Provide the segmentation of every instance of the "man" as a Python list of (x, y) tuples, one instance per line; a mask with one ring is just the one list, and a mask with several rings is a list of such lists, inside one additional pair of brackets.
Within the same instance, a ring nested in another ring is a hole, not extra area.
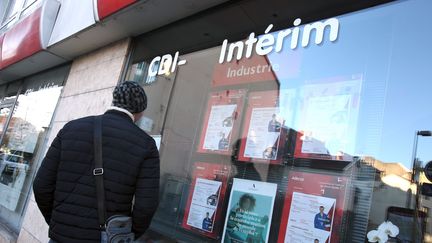
[(326, 229), (326, 225), (328, 225), (330, 221), (327, 215), (327, 214), (324, 213), (324, 208), (325, 207), (321, 206), (319, 208), (320, 213), (316, 214), (314, 221), (314, 227), (318, 229), (324, 230)]
[(315, 238), (314, 243), (319, 243), (319, 241), (320, 240), (316, 239)]
[(209, 216), (209, 212), (206, 212), (206, 216), (203, 220), (202, 225), (202, 229), (207, 231), (211, 231), (212, 229), (212, 225), (213, 223), (210, 217)]
[[(140, 119), (147, 106), (147, 97), (142, 87), (132, 81), (127, 81), (114, 88), (112, 106), (102, 117), (102, 132), (104, 179), (105, 195), (107, 218), (113, 215), (131, 215), (133, 220), (133, 230), (137, 238), (142, 235), (149, 226), (158, 204), (159, 184), (159, 155), (154, 139), (133, 123)], [(94, 117), (86, 117), (67, 123), (58, 133), (47, 153), (35, 178), (33, 188), (36, 201), (40, 210), (49, 226), (49, 237), (55, 242), (70, 243), (91, 242), (100, 242), (100, 228), (98, 222), (97, 204), (95, 184), (93, 150)]]

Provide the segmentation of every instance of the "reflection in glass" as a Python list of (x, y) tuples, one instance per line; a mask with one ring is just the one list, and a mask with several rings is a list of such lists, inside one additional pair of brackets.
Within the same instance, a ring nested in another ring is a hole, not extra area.
[[(34, 154), (48, 128), (62, 88), (57, 85), (46, 85), (35, 90), (29, 89), (24, 93), (19, 95), (11, 118), (0, 148), (0, 161), (1, 165), (0, 176), (0, 204), (1, 205), (11, 211), (15, 211), (17, 207), (24, 185), (31, 169), (34, 169), (35, 158)], [(5, 116), (8, 114), (2, 113), (2, 120)], [(11, 108), (2, 108), (6, 110)]]

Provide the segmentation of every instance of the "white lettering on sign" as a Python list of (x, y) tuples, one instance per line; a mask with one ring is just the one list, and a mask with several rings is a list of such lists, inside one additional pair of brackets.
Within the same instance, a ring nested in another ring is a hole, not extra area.
[(174, 58), (172, 55), (168, 54), (162, 56), (158, 56), (154, 58), (151, 62), (149, 66), (148, 72), (148, 76), (153, 77), (157, 75), (168, 75), (176, 70), (176, 67), (179, 66), (186, 64), (186, 60), (178, 60), (179, 56), (179, 52), (175, 52)]
[[(330, 18), (323, 22), (319, 21), (311, 24), (306, 24), (300, 32), (301, 18), (296, 18), (293, 23), (294, 27), (292, 28), (280, 31), (275, 35), (269, 33), (273, 27), (271, 23), (265, 30), (265, 34), (258, 38), (253, 31), (246, 40), (228, 44), (227, 38), (223, 41), (218, 63), (222, 63), (225, 61), (229, 62), (234, 59), (239, 60), (243, 58), (243, 54), (247, 58), (251, 58), (254, 49), (257, 55), (263, 56), (268, 54), (273, 51), (278, 52), (282, 51), (285, 39), (290, 39), (290, 48), (294, 50), (298, 47), (300, 39), (302, 48), (307, 47), (310, 42), (311, 34), (315, 31), (315, 44), (318, 45), (323, 42), (327, 27), (329, 30), (329, 39), (332, 43), (337, 40), (339, 31), (339, 20), (336, 18)], [(173, 56), (169, 54), (155, 57), (150, 63), (148, 71), (148, 76), (153, 77), (157, 75), (168, 75), (176, 70), (176, 67), (186, 64), (186, 60), (179, 60), (179, 51)], [(246, 69), (242, 68), (237, 70), (228, 70), (227, 77), (250, 75), (276, 69), (275, 67), (267, 66), (263, 67), (257, 66)], [(300, 37), (301, 32), (302, 36)]]
[[(271, 53), (272, 51), (279, 52), (283, 49), (283, 43), (286, 38), (290, 38), (291, 42), (290, 49), (296, 49), (300, 39), (300, 28), (298, 27), (301, 23), (301, 19), (297, 18), (293, 23), (295, 27), (290, 29), (279, 31), (276, 36), (270, 33), (270, 31), (273, 27), (272, 23), (267, 27), (263, 35), (259, 39), (255, 37), (255, 33), (251, 33), (246, 41), (239, 41), (228, 45), (228, 41), (226, 38), (223, 42), (219, 58), (219, 63), (223, 63), (225, 61), (229, 62), (234, 59), (239, 60), (243, 58), (243, 54), (247, 58), (251, 58), (253, 49), (255, 49), (255, 54), (262, 56)], [(318, 45), (323, 42), (326, 27), (329, 27), (329, 40), (333, 42), (337, 40), (339, 29), (339, 22), (337, 18), (332, 18), (322, 22), (319, 21), (314, 23), (305, 25), (302, 31), (301, 46), (306, 48), (309, 44), (312, 31), (315, 31), (315, 44)]]

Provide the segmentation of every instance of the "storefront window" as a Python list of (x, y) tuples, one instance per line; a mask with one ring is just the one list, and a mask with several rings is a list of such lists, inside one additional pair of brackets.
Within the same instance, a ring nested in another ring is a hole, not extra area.
[[(219, 46), (179, 56), (188, 63), (168, 74), (170, 82), (174, 82), (168, 105), (167, 116), (156, 121), (162, 125), (161, 168), (162, 176), (161, 201), (151, 229), (167, 237), (192, 242), (364, 242), (380, 239), (384, 242), (432, 242), (432, 229), (430, 211), (432, 204), (430, 197), (420, 192), (430, 183), (418, 169), (413, 168), (413, 136), (416, 130), (432, 130), (432, 113), (428, 108), (431, 87), (430, 72), (432, 49), (428, 48), (432, 33), (429, 24), (432, 20), (429, 13), (432, 3), (426, 0), (397, 2), (337, 17), (339, 23), (338, 40), (330, 40), (331, 27), (324, 29), (322, 43), (314, 44), (319, 31), (311, 32), (309, 45), (292, 44), (293, 39), (287, 37), (278, 51), (273, 51), (265, 55), (254, 54), (228, 62), (218, 63), (222, 52), (229, 56), (229, 47)], [(419, 132), (418, 160), (424, 163), (432, 159), (431, 149), (432, 139)], [(131, 77), (142, 75), (142, 82), (153, 79), (146, 74), (150, 61), (134, 63), (130, 69)], [(294, 23), (303, 35), (305, 26)], [(282, 34), (278, 31), (270, 34), (276, 38)], [(166, 78), (162, 75), (157, 77), (156, 83)], [(156, 98), (150, 102), (160, 103)], [(162, 92), (154, 92), (155, 97)]]
[(40, 74), (26, 79), (21, 82), (17, 91), (18, 96), (4, 98), (1, 104), (0, 116), (2, 120), (0, 121), (4, 128), (0, 149), (0, 201), (1, 217), (6, 218), (13, 228), (17, 228), (20, 224), (22, 211), (28, 195), (32, 180), (33, 175), (37, 166), (40, 153), (39, 147), (41, 146), (46, 135), (49, 130), (50, 123), (62, 89), (63, 82), (67, 74), (68, 67), (63, 67)]

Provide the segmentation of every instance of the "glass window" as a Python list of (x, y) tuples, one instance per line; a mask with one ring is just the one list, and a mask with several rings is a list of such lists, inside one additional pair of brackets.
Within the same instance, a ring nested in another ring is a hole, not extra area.
[[(432, 85), (430, 73), (432, 50), (428, 41), (432, 38), (430, 10), (432, 2), (425, 0), (392, 3), (337, 17), (339, 24), (338, 40), (330, 41), (332, 27), (326, 27), (323, 32), (312, 31), (308, 39), (307, 30), (312, 25), (301, 25), (297, 22), (299, 38), (285, 38), (278, 52), (274, 50), (265, 55), (254, 54), (229, 62), (218, 63), (221, 52), (229, 56), (231, 45), (215, 47), (179, 56), (179, 60), (188, 60), (186, 64), (166, 76), (158, 76), (155, 81), (147, 75), (151, 60), (134, 63), (128, 71), (143, 83), (161, 83), (174, 82), (173, 92), (167, 92), (169, 104), (166, 116), (156, 121), (164, 123), (162, 127), (161, 165), (162, 181), (160, 206), (150, 228), (166, 237), (192, 242), (362, 242), (378, 240), (392, 242), (432, 242), (432, 233), (430, 213), (432, 204), (426, 190), (429, 182), (419, 166), (432, 159), (430, 132), (415, 133), (419, 130), (432, 131), (432, 113), (428, 107)], [(289, 31), (281, 30), (270, 34), (276, 39)], [(413, 141), (418, 139), (417, 155), (413, 155)], [(321, 34), (324, 38), (322, 43), (314, 44)], [(149, 102), (162, 103), (153, 96)], [(301, 46), (306, 39), (310, 45)], [(154, 120), (158, 117), (149, 111)], [(417, 162), (413, 167), (413, 156)]]
[(21, 13), (20, 18), (23, 18), (30, 14), (34, 12), (34, 10), (40, 6), (41, 6), (42, 2), (41, 0), (27, 0)]
[[(147, 71), (151, 60), (147, 61), (143, 61), (133, 64), (127, 74), (127, 79), (137, 82), (143, 86), (146, 92), (148, 99), (148, 106), (144, 115), (137, 123), (137, 125), (157, 140), (158, 144), (160, 143), (160, 136), (162, 132), (168, 104), (175, 77), (175, 73), (168, 73), (164, 75), (156, 77), (156, 76), (149, 77)], [(157, 70), (158, 65), (154, 65)]]
[(9, 1), (9, 6), (4, 18), (2, 25), (5, 25), (9, 26), (13, 24), (14, 22), (18, 20), (19, 16), (19, 14), (24, 5), (25, 1), (26, 0), (12, 0), (14, 1)]
[(0, 148), (0, 195), (1, 193), (0, 201), (1, 217), (7, 218), (13, 229), (18, 229), (21, 221), (21, 216), (31, 185), (33, 175), (36, 169), (41, 150), (38, 149), (43, 142), (49, 130), (50, 123), (62, 89), (63, 83), (70, 67), (66, 66), (27, 78), (18, 86), (19, 90), (16, 90), (15, 96), (4, 98), (0, 105), (0, 116), (3, 129), (2, 137)]
[(6, 28), (6, 29), (10, 27), (20, 19), (28, 15), (28, 14), (33, 12), (42, 2), (41, 0), (11, 0), (7, 9), (1, 25), (1, 29)]

